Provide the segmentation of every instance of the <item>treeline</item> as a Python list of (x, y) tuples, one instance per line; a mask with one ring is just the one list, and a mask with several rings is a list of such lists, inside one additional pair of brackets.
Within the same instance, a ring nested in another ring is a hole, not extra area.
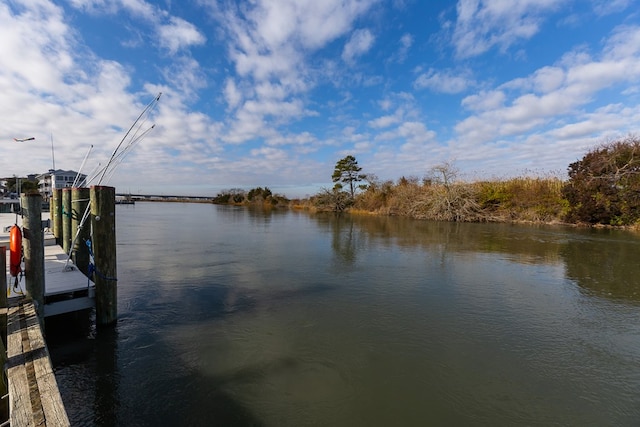
[(271, 190), (267, 186), (266, 188), (258, 187), (247, 191), (238, 188), (226, 190), (223, 191), (213, 198), (213, 203), (220, 204), (247, 205), (260, 205), (266, 207), (283, 207), (288, 206), (290, 201), (285, 196), (277, 194), (273, 194)]
[(471, 182), (458, 180), (456, 168), (450, 164), (442, 164), (431, 169), (425, 177), (402, 177), (396, 181), (380, 181), (374, 175), (363, 173), (354, 156), (347, 156), (337, 162), (332, 177), (335, 187), (323, 190), (306, 200), (289, 200), (285, 196), (273, 194), (268, 188), (257, 187), (247, 192), (240, 189), (227, 190), (214, 197), (214, 203), (287, 207), (324, 211), (360, 213), (403, 216), (426, 220), (471, 222), (527, 222), (627, 226), (640, 227), (640, 139), (634, 135), (613, 142), (605, 143), (591, 150), (581, 159), (568, 166), (568, 181), (553, 176), (543, 177), (532, 176)]
[[(458, 181), (455, 167), (449, 164), (435, 166), (425, 178), (403, 177), (396, 181), (379, 181), (374, 176), (363, 174), (353, 156), (348, 156), (337, 163), (333, 176), (336, 185), (331, 189), (325, 189), (305, 202), (305, 206), (311, 209), (336, 212), (345, 211), (404, 216), (427, 220), (480, 222), (515, 221), (625, 226), (640, 226), (640, 138), (633, 136), (604, 144), (591, 150), (580, 160), (568, 166), (568, 180), (552, 177), (521, 177), (503, 180), (492, 180), (473, 182)], [(354, 195), (353, 188), (361, 188)], [(342, 190), (345, 183), (349, 191)]]

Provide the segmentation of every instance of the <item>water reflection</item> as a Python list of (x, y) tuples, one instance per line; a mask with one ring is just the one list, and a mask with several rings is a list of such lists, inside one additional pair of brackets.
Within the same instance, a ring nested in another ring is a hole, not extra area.
[(640, 247), (635, 236), (630, 236), (622, 232), (610, 230), (599, 230), (592, 233), (586, 233), (582, 239), (571, 239), (562, 248), (562, 255), (567, 267), (567, 276), (577, 282), (588, 294), (610, 298), (614, 300), (640, 302), (640, 263), (638, 259), (640, 252)]
[(354, 228), (355, 226), (353, 221), (345, 218), (345, 215), (334, 215), (329, 216), (332, 233), (332, 242), (331, 246), (333, 251), (341, 260), (344, 263), (348, 266), (353, 264), (356, 259), (357, 248), (359, 239)]
[(589, 294), (620, 300), (640, 302), (640, 262), (636, 261), (640, 253), (640, 241), (635, 233), (617, 230), (584, 229), (562, 226), (520, 225), (508, 224), (477, 224), (419, 221), (387, 217), (316, 215), (315, 219), (319, 227), (332, 227), (332, 247), (335, 254), (351, 265), (357, 257), (359, 249), (370, 240), (369, 245), (396, 245), (407, 248), (419, 248), (426, 251), (443, 254), (486, 253), (495, 254), (506, 260), (523, 264), (562, 264), (566, 271), (566, 277), (574, 281)]
[(107, 426), (115, 426), (125, 424), (124, 420), (118, 418), (120, 403), (119, 393), (118, 388), (122, 381), (118, 365), (118, 329), (106, 328), (100, 331), (100, 339), (96, 340), (95, 356), (96, 367), (95, 372), (96, 384), (94, 410), (95, 417), (94, 421), (94, 425)]

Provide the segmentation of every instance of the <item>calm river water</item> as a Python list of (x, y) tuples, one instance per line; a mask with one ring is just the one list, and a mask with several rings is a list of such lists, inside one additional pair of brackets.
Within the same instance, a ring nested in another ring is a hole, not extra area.
[(116, 328), (97, 331), (78, 318), (78, 332), (71, 338), (48, 321), (50, 349), (61, 391), (73, 425), (164, 426), (356, 426), (495, 425), (639, 426), (640, 418), (640, 237), (626, 232), (496, 224), (451, 224), (378, 217), (339, 217), (288, 211), (267, 212), (206, 204), (140, 203), (117, 208), (119, 319)]

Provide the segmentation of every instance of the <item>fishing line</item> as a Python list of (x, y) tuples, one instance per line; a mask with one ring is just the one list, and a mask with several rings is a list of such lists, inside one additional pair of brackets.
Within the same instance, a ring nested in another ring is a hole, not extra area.
[[(101, 185), (108, 172), (108, 179), (112, 176), (116, 167), (121, 163), (125, 155), (150, 131), (155, 128), (155, 124), (138, 136), (138, 133), (146, 121), (150, 113), (155, 107), (160, 99), (162, 92), (160, 92), (143, 110), (130, 127), (113, 152), (108, 163), (93, 176), (91, 180), (88, 180), (88, 176), (84, 178), (85, 185), (89, 185), (100, 173), (101, 175), (97, 185)], [(84, 225), (90, 214), (90, 204), (88, 204), (83, 214), (76, 233), (70, 246), (69, 250), (63, 271), (70, 269), (69, 264), (73, 250)], [(122, 151), (118, 152), (131, 133), (134, 128), (136, 129), (133, 133)], [(81, 166), (83, 166), (93, 146), (92, 144)]]
[(112, 154), (110, 159), (103, 171), (102, 176), (98, 182), (98, 185), (100, 185), (105, 175), (107, 170), (111, 164), (118, 151), (131, 132), (137, 125), (141, 118), (153, 109), (158, 102), (162, 94), (161, 91), (145, 108), (131, 126), (126, 133)]
[(76, 188), (78, 183), (79, 177), (81, 176), (81, 172), (85, 164), (87, 159), (93, 148), (93, 145), (91, 144), (89, 149), (86, 154), (73, 182), (72, 184), (72, 188)]

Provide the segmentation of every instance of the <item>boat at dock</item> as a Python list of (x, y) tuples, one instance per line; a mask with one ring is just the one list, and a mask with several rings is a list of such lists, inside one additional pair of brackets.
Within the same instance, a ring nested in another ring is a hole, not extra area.
[[(67, 255), (61, 247), (57, 245), (55, 237), (49, 228), (50, 220), (48, 212), (42, 212), (42, 223), (44, 234), (45, 280), (45, 298), (44, 317), (91, 308), (95, 306), (95, 286), (93, 282), (87, 279), (84, 275), (70, 260), (67, 264)], [(22, 227), (22, 218), (15, 214), (0, 213), (0, 247), (6, 247), (7, 267), (6, 275), (8, 275), (9, 260), (10, 230), (14, 224)], [(8, 283), (9, 298), (19, 297), (24, 289), (24, 278), (18, 287), (14, 288), (13, 283)]]
[(115, 203), (115, 204), (126, 205), (133, 205), (135, 204), (135, 200), (133, 199), (131, 195), (127, 195), (123, 196), (116, 196)]

